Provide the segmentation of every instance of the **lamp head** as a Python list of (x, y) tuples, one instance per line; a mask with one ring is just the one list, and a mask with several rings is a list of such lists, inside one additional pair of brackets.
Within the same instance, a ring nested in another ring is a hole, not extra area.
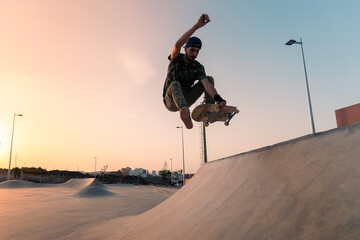
[(290, 40), (284, 45), (292, 45), (297, 42), (295, 41), (297, 40), (290, 39), (292, 40)]

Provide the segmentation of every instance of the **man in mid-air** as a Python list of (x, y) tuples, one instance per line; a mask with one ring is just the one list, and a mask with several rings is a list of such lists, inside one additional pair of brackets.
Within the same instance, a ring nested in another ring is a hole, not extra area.
[[(174, 112), (179, 111), (181, 120), (182, 120), (187, 128), (190, 130), (193, 126), (189, 107), (196, 102), (205, 90), (205, 103), (210, 104), (218, 103), (220, 108), (226, 107), (226, 101), (221, 98), (214, 86), (214, 80), (211, 76), (206, 76), (204, 66), (195, 60), (202, 46), (202, 43), (200, 39), (196, 37), (191, 37), (195, 31), (210, 22), (209, 16), (206, 14), (202, 14), (196, 24), (180, 37), (180, 39), (176, 42), (171, 54), (168, 58), (170, 61), (168, 68), (167, 76), (164, 84), (163, 95), (163, 100), (165, 105), (168, 110)], [(185, 54), (180, 53), (181, 49), (185, 43)], [(195, 84), (194, 84), (196, 80), (200, 80)]]

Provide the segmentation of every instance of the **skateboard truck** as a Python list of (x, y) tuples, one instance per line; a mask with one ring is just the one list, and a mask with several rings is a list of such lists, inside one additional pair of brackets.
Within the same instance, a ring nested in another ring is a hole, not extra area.
[[(203, 121), (203, 125), (206, 127), (208, 127), (210, 122), (211, 123), (213, 119), (215, 121), (213, 121), (214, 123), (219, 116), (216, 114), (218, 113), (220, 109), (218, 108), (215, 109), (217, 110), (213, 112), (211, 111), (206, 112), (205, 116), (208, 118)], [(239, 113), (239, 111), (240, 110), (236, 109), (232, 112), (233, 113), (227, 112), (223, 115), (227, 120), (224, 123), (225, 126), (229, 126), (229, 124), (231, 120), (235, 114)], [(214, 118), (211, 117), (215, 116), (214, 117)]]
[(233, 113), (229, 114), (231, 113), (227, 113), (224, 115), (229, 117), (228, 118), (224, 123), (225, 126), (229, 126), (229, 123), (231, 119), (232, 119), (235, 114), (239, 113), (239, 111), (237, 108)]

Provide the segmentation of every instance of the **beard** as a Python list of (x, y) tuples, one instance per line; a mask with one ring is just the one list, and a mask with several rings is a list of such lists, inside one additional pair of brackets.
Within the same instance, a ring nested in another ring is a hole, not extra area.
[(188, 54), (185, 53), (185, 56), (187, 60), (192, 62), (195, 61), (196, 57), (189, 57)]

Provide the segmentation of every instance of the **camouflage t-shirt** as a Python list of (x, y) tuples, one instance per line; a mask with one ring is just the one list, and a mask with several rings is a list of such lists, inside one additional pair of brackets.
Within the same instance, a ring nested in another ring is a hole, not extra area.
[(179, 81), (183, 90), (189, 90), (193, 85), (196, 80), (200, 80), (206, 78), (204, 66), (197, 61), (196, 60), (190, 63), (185, 63), (184, 59), (185, 55), (180, 53), (176, 58), (170, 59), (171, 56), (167, 57), (170, 61), (168, 68), (167, 76), (164, 85), (163, 93), (163, 97), (165, 97), (166, 91), (170, 84), (174, 81)]

